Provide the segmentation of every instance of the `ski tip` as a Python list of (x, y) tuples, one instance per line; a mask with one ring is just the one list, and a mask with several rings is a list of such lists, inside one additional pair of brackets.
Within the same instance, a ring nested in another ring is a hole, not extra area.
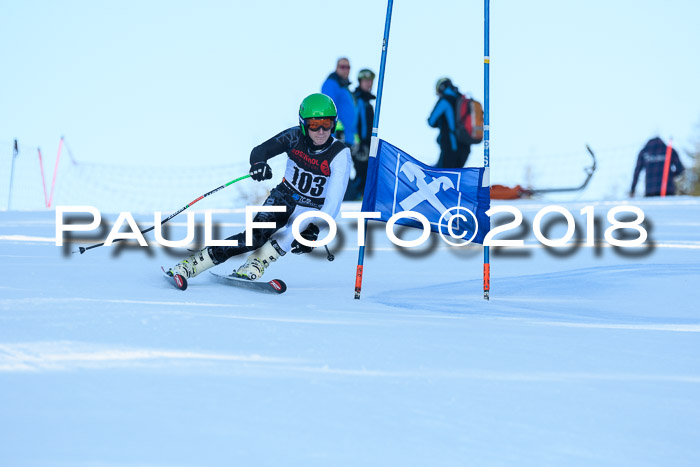
[(182, 275), (178, 274), (173, 274), (170, 270), (166, 271), (162, 265), (161, 267), (163, 273), (169, 278), (173, 280), (175, 286), (179, 289), (183, 291), (187, 289), (188, 284), (186, 279)]
[(178, 274), (174, 274), (176, 275), (173, 275), (173, 279), (177, 288), (183, 291), (187, 289), (188, 283), (187, 285), (187, 280), (182, 276)]
[(268, 282), (275, 290), (278, 294), (281, 294), (287, 291), (287, 286), (285, 282), (279, 279), (275, 279)]

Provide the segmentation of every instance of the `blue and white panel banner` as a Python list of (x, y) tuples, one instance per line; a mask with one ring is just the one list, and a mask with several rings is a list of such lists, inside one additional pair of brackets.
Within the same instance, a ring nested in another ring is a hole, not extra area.
[[(484, 168), (439, 169), (428, 166), (418, 161), (400, 149), (381, 139), (378, 143), (376, 157), (369, 158), (368, 177), (361, 211), (381, 213), (381, 220), (386, 222), (395, 214), (404, 211), (412, 211), (423, 215), (428, 219), (432, 231), (441, 232), (445, 235), (458, 235), (467, 239), (474, 237), (472, 242), (481, 243), (490, 228), (489, 217), (485, 214), (490, 208), (490, 190)], [(402, 218), (395, 223), (422, 228), (421, 222), (410, 218)]]

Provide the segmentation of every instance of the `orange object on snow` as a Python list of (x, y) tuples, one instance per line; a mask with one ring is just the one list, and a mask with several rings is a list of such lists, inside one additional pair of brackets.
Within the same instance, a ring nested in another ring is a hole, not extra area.
[(517, 185), (514, 187), (510, 187), (503, 185), (496, 185), (491, 186), (490, 192), (491, 196), (491, 199), (504, 200), (519, 199), (523, 197), (528, 197), (530, 194), (528, 190), (524, 190), (521, 185)]

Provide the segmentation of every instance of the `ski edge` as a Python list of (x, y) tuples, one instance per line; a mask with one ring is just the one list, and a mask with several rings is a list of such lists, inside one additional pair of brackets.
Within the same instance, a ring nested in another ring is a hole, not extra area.
[(273, 279), (269, 281), (260, 281), (262, 282), (251, 281), (231, 275), (224, 275), (209, 271), (210, 274), (215, 281), (228, 285), (230, 285), (266, 293), (277, 294), (282, 294), (286, 292), (287, 286), (283, 280), (279, 279)]

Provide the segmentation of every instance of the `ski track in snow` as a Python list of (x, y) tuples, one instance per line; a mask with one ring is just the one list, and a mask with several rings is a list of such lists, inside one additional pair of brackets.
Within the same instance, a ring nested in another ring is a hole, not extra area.
[(217, 362), (276, 363), (294, 360), (256, 355), (240, 355), (222, 354), (177, 350), (126, 348), (107, 348), (103, 345), (94, 345), (72, 342), (40, 342), (32, 343), (0, 344), (0, 372), (17, 371), (64, 370), (87, 369), (101, 369), (113, 367), (126, 367), (141, 366), (151, 362), (151, 366), (170, 364), (189, 361)]
[[(700, 310), (699, 201), (690, 197), (670, 200), (633, 200), (648, 214), (654, 246), (647, 251), (622, 253), (602, 243), (557, 256), (526, 234), (524, 248), (491, 250), (491, 301), (482, 300), (481, 247), (456, 251), (439, 243), (421, 253), (399, 251), (385, 239), (382, 226), (374, 229), (365, 264), (362, 300), (352, 299), (357, 252), (353, 222), (338, 223), (345, 236), (330, 245), (337, 259), (329, 264), (321, 250), (304, 256), (289, 255), (274, 264), (271, 274), (286, 281), (290, 289), (279, 297), (238, 290), (197, 276), (184, 293), (163, 282), (159, 266), (173, 263), (179, 257), (160, 248), (99, 248), (83, 255), (71, 255), (53, 245), (55, 232), (52, 212), (0, 213), (0, 257), (11, 266), (0, 273), (0, 465), (293, 465), (316, 466), (394, 465), (575, 466), (692, 466), (700, 464)], [(545, 203), (515, 203), (529, 223)], [(594, 204), (598, 215), (617, 202), (565, 204), (574, 217), (581, 207)], [(244, 214), (237, 210), (224, 227), (225, 232), (238, 229)], [(184, 231), (185, 223), (174, 222), (172, 239)]]
[[(566, 372), (497, 372), (485, 370), (475, 371), (462, 371), (425, 369), (409, 371), (395, 371), (391, 370), (332, 368), (327, 365), (312, 366), (308, 365), (301, 366), (297, 360), (256, 355), (239, 355), (208, 353), (190, 351), (136, 348), (107, 348), (103, 345), (72, 342), (38, 342), (32, 343), (0, 344), (0, 372), (72, 371), (81, 369), (102, 370), (112, 368), (155, 368), (186, 364), (191, 365), (202, 365), (244, 363), (249, 369), (252, 364), (264, 364), (264, 371), (279, 373), (310, 373), (356, 377), (399, 378), (441, 378), (489, 381), (551, 382), (594, 381), (659, 382), (700, 383), (700, 376), (659, 374), (586, 373)], [(262, 368), (256, 365), (255, 372)]]

